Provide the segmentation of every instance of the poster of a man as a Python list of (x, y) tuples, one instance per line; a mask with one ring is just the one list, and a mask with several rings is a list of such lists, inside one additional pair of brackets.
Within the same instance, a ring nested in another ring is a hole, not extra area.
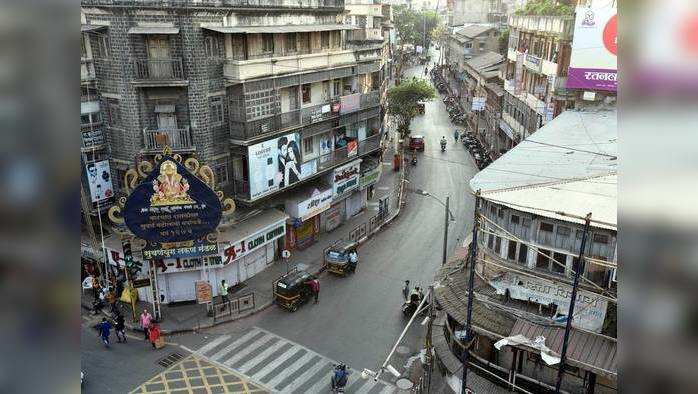
[(113, 196), (113, 189), (108, 160), (105, 160), (97, 162), (93, 162), (86, 164), (86, 168), (87, 178), (91, 196), (91, 202), (98, 202), (107, 199)]

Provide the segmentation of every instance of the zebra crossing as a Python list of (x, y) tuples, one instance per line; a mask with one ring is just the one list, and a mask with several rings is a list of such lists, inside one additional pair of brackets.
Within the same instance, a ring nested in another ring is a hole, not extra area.
[[(258, 327), (254, 327), (241, 336), (222, 335), (206, 343), (194, 353), (199, 356), (228, 368), (256, 383), (263, 385), (270, 391), (284, 393), (329, 393), (329, 383), (333, 366), (336, 362), (321, 355), (299, 344), (290, 341)], [(350, 375), (346, 390), (346, 394), (383, 394), (395, 392), (395, 387), (385, 382), (361, 378), (360, 371), (349, 369)]]

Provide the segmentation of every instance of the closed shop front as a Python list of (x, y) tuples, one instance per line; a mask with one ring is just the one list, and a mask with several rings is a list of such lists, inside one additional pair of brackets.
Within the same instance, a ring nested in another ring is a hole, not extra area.
[(347, 219), (351, 218), (359, 213), (365, 208), (366, 204), (366, 189), (362, 190), (359, 190), (353, 193), (346, 201)]
[(165, 303), (188, 301), (192, 300), (196, 298), (194, 282), (201, 279), (201, 273), (199, 269), (194, 271), (186, 271), (160, 275), (161, 280), (160, 285), (161, 294), (165, 295)]
[(329, 232), (333, 230), (343, 223), (345, 217), (346, 207), (345, 200), (339, 202), (334, 204), (327, 210), (322, 214), (321, 219), (322, 226), (325, 232)]
[(321, 225), (321, 214), (329, 209), (331, 205), (333, 192), (332, 188), (312, 187), (305, 191), (301, 191), (296, 195), (289, 198), (286, 202), (286, 211), (291, 217), (287, 223), (287, 232), (286, 247), (289, 249), (302, 249), (306, 248), (315, 242), (318, 237)]

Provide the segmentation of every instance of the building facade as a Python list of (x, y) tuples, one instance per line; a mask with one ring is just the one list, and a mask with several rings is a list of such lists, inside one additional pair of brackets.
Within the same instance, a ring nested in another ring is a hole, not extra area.
[[(380, 154), (384, 115), (379, 104), (386, 88), (387, 45), (384, 32), (389, 8), (372, 5), (364, 26), (362, 15), (347, 13), (343, 0), (241, 3), (236, 1), (122, 1), (82, 0), (84, 47), (93, 54), (82, 59), (83, 81), (91, 83), (95, 103), (80, 109), (101, 113), (103, 143), (95, 154), (108, 158), (116, 196), (123, 190), (124, 172), (140, 158), (152, 157), (168, 147), (185, 158), (194, 157), (212, 168), (219, 187), (238, 204), (235, 231), (223, 224), (219, 255), (186, 261), (159, 262), (164, 279), (160, 287), (166, 302), (193, 299), (192, 280), (198, 278), (217, 282), (225, 277), (231, 285), (249, 278), (274, 261), (283, 249), (305, 246), (324, 231), (330, 231), (366, 206), (367, 188), (360, 188), (359, 179)], [(267, 231), (274, 232), (253, 250), (238, 246)], [(324, 196), (318, 208), (298, 212), (318, 195)], [(344, 24), (347, 14), (357, 18), (358, 24)], [(86, 117), (92, 126), (100, 115)], [(88, 142), (83, 131), (83, 147)]]

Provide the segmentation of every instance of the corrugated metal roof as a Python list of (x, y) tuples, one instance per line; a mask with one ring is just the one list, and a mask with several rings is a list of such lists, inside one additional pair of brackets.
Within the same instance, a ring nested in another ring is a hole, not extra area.
[(175, 27), (157, 26), (137, 26), (129, 29), (127, 34), (178, 34), (180, 29)]
[(489, 51), (481, 54), (467, 61), (466, 64), (476, 70), (480, 70), (503, 62), (504, 58), (501, 54), (494, 52)]
[(210, 30), (222, 33), (243, 33), (247, 34), (262, 33), (281, 33), (304, 32), (322, 31), (341, 30), (347, 30), (358, 29), (358, 27), (344, 24), (326, 24), (324, 25), (292, 25), (270, 26), (232, 26), (214, 27), (216, 26), (201, 27), (204, 29)]
[(483, 198), (502, 203), (513, 208), (573, 222), (583, 221), (554, 213), (561, 212), (583, 217), (591, 211), (593, 220), (598, 220), (611, 224), (606, 226), (591, 222), (596, 227), (616, 228), (617, 220), (617, 113), (615, 109), (594, 111), (565, 111), (477, 174), (469, 181), (472, 191), (481, 190)]
[(461, 29), (456, 31), (455, 34), (467, 37), (468, 38), (474, 38), (484, 33), (494, 29), (494, 27), (492, 26), (474, 24), (466, 26)]
[[(568, 361), (571, 365), (600, 374), (611, 377), (617, 377), (617, 341), (611, 338), (578, 330), (573, 328), (570, 333), (567, 354)], [(547, 326), (536, 324), (518, 317), (511, 331), (510, 336), (519, 335), (532, 339), (538, 336), (545, 336), (545, 344), (553, 351), (560, 355), (564, 336), (564, 329), (559, 327)]]

